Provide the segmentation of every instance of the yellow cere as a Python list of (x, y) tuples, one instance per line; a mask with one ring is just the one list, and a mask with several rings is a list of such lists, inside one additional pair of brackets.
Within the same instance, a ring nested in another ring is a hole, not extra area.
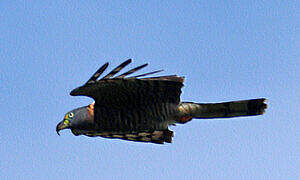
[(70, 122), (70, 121), (66, 119), (65, 121), (64, 119), (64, 124), (68, 125)]

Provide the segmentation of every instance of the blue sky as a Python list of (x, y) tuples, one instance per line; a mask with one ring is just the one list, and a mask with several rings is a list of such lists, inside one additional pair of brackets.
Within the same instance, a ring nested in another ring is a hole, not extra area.
[[(166, 1), (97, 1), (0, 1), (0, 91), (1, 95), (0, 128), (0, 179), (139, 179), (294, 179), (299, 178), (300, 156), (299, 99), (300, 95), (299, 70), (300, 43), (299, 32), (299, 4), (294, 1)], [(195, 120), (187, 124), (170, 128), (176, 133), (172, 144), (161, 145), (138, 143), (100, 138), (76, 137), (69, 131), (62, 131), (61, 136), (57, 136), (55, 129), (57, 123), (62, 120), (65, 113), (74, 108), (89, 104), (93, 101), (86, 97), (72, 97), (68, 95), (72, 89), (83, 84), (101, 65), (108, 61), (113, 67), (130, 58), (134, 60), (132, 67), (146, 63), (151, 64), (143, 72), (160, 69), (166, 70), (161, 75), (176, 74), (185, 76), (186, 80), (181, 100), (199, 102), (216, 102), (267, 97), (269, 108), (264, 116), (214, 120)]]

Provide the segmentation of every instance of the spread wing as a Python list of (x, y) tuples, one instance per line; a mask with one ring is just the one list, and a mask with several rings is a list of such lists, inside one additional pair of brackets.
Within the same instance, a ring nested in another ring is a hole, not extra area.
[[(76, 96), (87, 96), (92, 98), (96, 100), (106, 99), (108, 94), (112, 94), (117, 95), (118, 92), (122, 93), (123, 91), (132, 92), (137, 90), (137, 88), (147, 88), (152, 91), (155, 90), (165, 92), (165, 90), (170, 90), (175, 88), (177, 94), (176, 99), (179, 100), (180, 93), (181, 93), (180, 89), (183, 85), (184, 77), (179, 77), (175, 75), (168, 76), (164, 76), (145, 78), (139, 78), (141, 77), (157, 73), (163, 71), (161, 70), (155, 71), (135, 76), (129, 77), (125, 77), (147, 66), (149, 64), (144, 64), (128, 71), (118, 76), (114, 77), (113, 76), (123, 69), (126, 66), (131, 63), (131, 59), (129, 59), (123, 63), (115, 68), (105, 76), (99, 80), (97, 80), (102, 73), (107, 69), (108, 63), (105, 64), (98, 69), (93, 75), (84, 85), (77, 88), (71, 91), (69, 95)], [(173, 95), (171, 99), (176, 101)], [(125, 86), (128, 89), (124, 89)]]
[(113, 134), (117, 134), (121, 132), (129, 133), (142, 132), (152, 132), (156, 130), (166, 130), (168, 126), (164, 122), (168, 114), (172, 113), (172, 105), (177, 105), (180, 101), (181, 88), (183, 85), (184, 78), (175, 75), (143, 78), (142, 77), (162, 71), (155, 71), (135, 76), (129, 77), (127, 76), (147, 66), (147, 64), (142, 65), (132, 69), (118, 76), (114, 77), (115, 75), (131, 62), (131, 58), (114, 69), (105, 76), (99, 80), (96, 79), (104, 72), (108, 65), (108, 63), (105, 64), (97, 70), (92, 77), (82, 86), (71, 91), (70, 95), (75, 96), (87, 96), (93, 98), (95, 101), (95, 120), (101, 129), (103, 131), (112, 132)]

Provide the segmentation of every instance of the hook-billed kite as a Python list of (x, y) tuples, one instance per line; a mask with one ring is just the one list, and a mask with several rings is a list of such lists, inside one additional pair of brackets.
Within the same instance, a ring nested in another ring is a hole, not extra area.
[(171, 143), (173, 135), (173, 132), (168, 129), (169, 126), (178, 123), (183, 124), (193, 119), (228, 118), (243, 116), (253, 116), (263, 114), (267, 106), (265, 103), (265, 98), (247, 100), (216, 103), (206, 103), (184, 102), (180, 101), (181, 89), (183, 86), (184, 78), (176, 75), (152, 77), (144, 77), (146, 76), (160, 72), (161, 70), (147, 73), (135, 76), (127, 77), (132, 74), (148, 65), (145, 64), (132, 69), (120, 75), (113, 77), (117, 73), (131, 62), (131, 58), (114, 69), (100, 80), (97, 80), (102, 73), (107, 69), (108, 63), (99, 68), (89, 80), (83, 85), (71, 91), (70, 95), (75, 96), (87, 96), (93, 98), (95, 102), (89, 105), (72, 110), (65, 115), (64, 120), (59, 123), (56, 128), (57, 133), (63, 129), (70, 129), (74, 135), (84, 135), (92, 137), (99, 136), (107, 138), (116, 138), (133, 141), (163, 144), (164, 142)]

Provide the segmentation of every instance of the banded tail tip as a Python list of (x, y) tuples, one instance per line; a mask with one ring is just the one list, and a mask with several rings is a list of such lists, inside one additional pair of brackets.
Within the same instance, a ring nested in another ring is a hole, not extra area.
[(261, 98), (259, 99), (255, 99), (249, 100), (248, 105), (248, 111), (249, 115), (259, 115), (264, 114), (268, 106), (267, 103), (266, 105), (267, 99), (265, 98)]

